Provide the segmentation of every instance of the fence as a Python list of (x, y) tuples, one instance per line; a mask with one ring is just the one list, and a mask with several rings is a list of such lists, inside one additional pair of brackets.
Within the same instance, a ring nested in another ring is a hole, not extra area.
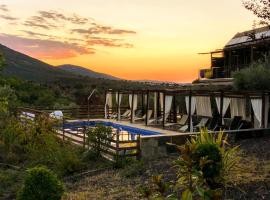
[(80, 105), (79, 107), (73, 108), (56, 108), (58, 109), (47, 108), (37, 107), (37, 109), (45, 112), (50, 113), (56, 110), (61, 110), (63, 113), (67, 118), (78, 119), (87, 119), (88, 117), (92, 119), (99, 118), (103, 118), (104, 116), (104, 105), (90, 105), (89, 107), (86, 105)]
[[(128, 133), (123, 133), (116, 131), (115, 132), (112, 138), (103, 140), (100, 141), (102, 148), (100, 149), (103, 156), (109, 158), (109, 159), (113, 159), (118, 156), (121, 157), (136, 157), (138, 160), (140, 157), (140, 135), (136, 135)], [(86, 127), (75, 127), (77, 128), (68, 129), (62, 128), (62, 130), (57, 130), (56, 132), (58, 137), (62, 139), (64, 141), (69, 141), (86, 149), (90, 148), (89, 147)]]
[[(111, 159), (115, 158), (116, 156), (125, 157), (136, 157), (138, 160), (140, 157), (140, 134), (132, 134), (125, 132), (114, 131), (112, 139), (107, 139), (106, 141), (102, 141), (102, 147), (101, 151), (104, 156)], [(72, 129), (65, 128), (64, 125), (68, 122), (63, 118), (60, 123), (58, 122), (54, 129), (57, 136), (64, 141), (69, 141), (86, 149), (90, 148), (87, 142), (87, 127), (81, 126), (72, 127)], [(45, 112), (45, 110), (39, 110), (28, 108), (23, 108), (21, 107), (17, 109), (17, 116), (20, 121), (27, 126), (28, 123), (34, 123), (38, 117), (42, 116), (46, 117), (43, 119), (53, 122), (54, 120), (50, 118), (48, 112)]]

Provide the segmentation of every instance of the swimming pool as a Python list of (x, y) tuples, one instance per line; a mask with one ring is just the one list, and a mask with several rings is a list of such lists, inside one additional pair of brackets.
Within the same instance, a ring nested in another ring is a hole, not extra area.
[(161, 133), (154, 131), (144, 129), (130, 126), (120, 124), (112, 122), (106, 121), (76, 121), (72, 122), (68, 122), (64, 124), (64, 128), (73, 129), (78, 128), (84, 126), (89, 127), (94, 127), (98, 125), (110, 126), (111, 127), (121, 131), (126, 131), (131, 134), (138, 134), (143, 136), (156, 135), (160, 135)]

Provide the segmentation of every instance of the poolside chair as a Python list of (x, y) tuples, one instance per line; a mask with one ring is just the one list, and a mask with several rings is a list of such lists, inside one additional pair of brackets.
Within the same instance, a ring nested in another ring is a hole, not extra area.
[[(141, 120), (145, 120), (146, 118), (146, 114), (145, 114), (141, 117), (136, 117), (135, 116), (134, 121)], [(147, 114), (148, 117), (148, 120), (151, 118), (152, 114), (153, 111), (151, 110), (146, 111), (148, 112), (148, 116)]]
[[(153, 118), (148, 120), (148, 125), (153, 124), (162, 124), (163, 122), (163, 115), (161, 116), (156, 119)], [(169, 115), (169, 113), (165, 115), (165, 119), (167, 119)]]
[(231, 122), (229, 129), (230, 130), (238, 130), (240, 128), (242, 117), (240, 116), (235, 116)]
[(129, 109), (125, 111), (121, 116), (123, 118), (129, 118), (131, 114), (131, 110)]
[(187, 125), (182, 126), (179, 130), (178, 128), (178, 131), (183, 132), (187, 132), (189, 128), (189, 126)]
[(207, 122), (208, 124), (209, 118), (204, 117), (202, 118), (201, 118), (200, 122), (196, 125), (193, 127), (194, 131), (197, 131), (204, 127), (206, 127)]
[(182, 126), (183, 126), (187, 124), (188, 119), (188, 115), (184, 114), (185, 115), (181, 115), (183, 116), (181, 117), (179, 122), (177, 123)]

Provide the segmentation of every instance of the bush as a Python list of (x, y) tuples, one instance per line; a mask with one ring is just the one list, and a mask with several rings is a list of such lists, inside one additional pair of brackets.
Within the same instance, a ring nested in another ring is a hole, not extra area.
[[(194, 161), (195, 168), (199, 171), (200, 169), (202, 172), (204, 177), (208, 183), (208, 184), (212, 184), (211, 181), (213, 181), (215, 178), (220, 176), (222, 164), (221, 161), (222, 157), (221, 156), (221, 152), (217, 145), (213, 144), (199, 144), (197, 148), (195, 150), (193, 155), (191, 156)], [(202, 166), (202, 159), (206, 159), (206, 164), (205, 162)]]
[(270, 74), (270, 54), (263, 59), (250, 65), (248, 68), (241, 69), (240, 71), (236, 72), (233, 74), (234, 82), (234, 88), (238, 90), (269, 90), (270, 88), (270, 78), (269, 80)]
[(236, 154), (238, 150), (238, 147), (229, 148), (227, 145), (227, 138), (221, 131), (216, 135), (212, 133), (209, 133), (206, 129), (202, 129), (199, 135), (192, 139), (187, 141), (183, 146), (179, 147), (181, 154), (179, 158), (176, 162), (176, 165), (178, 169), (178, 173), (177, 188), (181, 189), (182, 195), (182, 199), (197, 198), (220, 199), (222, 195), (222, 190), (227, 183), (226, 177), (231, 171), (238, 161)]
[(133, 161), (124, 168), (121, 172), (121, 176), (128, 178), (135, 177), (143, 174), (144, 170), (144, 163), (141, 159), (140, 161), (135, 160)]
[(109, 148), (107, 146), (111, 143), (112, 135), (112, 128), (110, 127), (105, 126), (101, 125), (98, 125), (98, 126), (92, 129), (89, 129), (86, 134), (87, 134), (87, 142), (91, 150), (94, 151), (97, 156), (97, 157), (101, 156), (101, 152), (104, 151), (105, 151)]
[(17, 200), (60, 200), (64, 192), (64, 188), (62, 183), (61, 183), (53, 172), (44, 167), (37, 167), (27, 170), (27, 174), (25, 178), (23, 187), (22, 188), (19, 192), (17, 196)]

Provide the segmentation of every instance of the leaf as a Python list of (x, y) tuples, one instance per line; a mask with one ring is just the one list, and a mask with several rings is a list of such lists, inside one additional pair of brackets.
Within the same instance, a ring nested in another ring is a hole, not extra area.
[(192, 192), (188, 189), (186, 189), (182, 194), (182, 200), (192, 200), (193, 199), (192, 194)]

